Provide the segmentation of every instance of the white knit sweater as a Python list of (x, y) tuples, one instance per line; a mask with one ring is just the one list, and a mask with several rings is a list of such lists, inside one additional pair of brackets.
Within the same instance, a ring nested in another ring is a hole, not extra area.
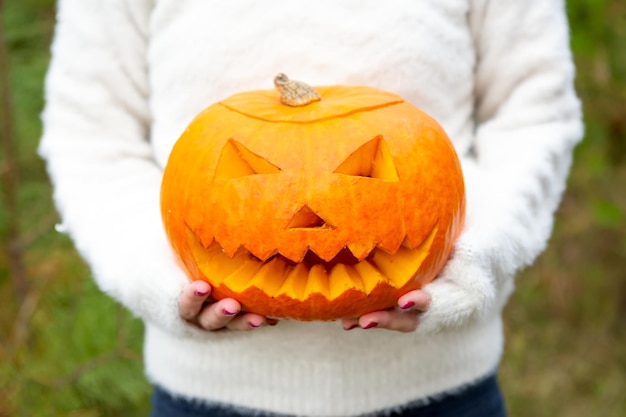
[[(270, 1), (248, 0), (61, 0), (51, 65), (46, 86), (47, 103), (43, 116), (45, 131), (39, 152), (47, 160), (58, 209), (69, 233), (92, 268), (99, 287), (146, 321), (145, 366), (149, 379), (177, 395), (279, 413), (318, 416), (356, 415), (394, 408), (455, 390), (496, 371), (503, 345), (500, 312), (512, 290), (514, 273), (532, 262), (546, 245), (571, 161), (572, 150), (582, 136), (580, 106), (572, 86), (573, 73), (564, 8), (562, 0), (352, 0)], [(467, 189), (467, 225), (446, 268), (437, 280), (425, 288), (434, 297), (416, 332), (407, 335), (379, 329), (344, 331), (339, 322), (319, 323), (280, 322), (278, 326), (243, 332), (205, 332), (186, 323), (177, 315), (177, 299), (188, 279), (178, 267), (164, 235), (159, 208), (160, 179), (172, 145), (190, 120), (205, 106), (242, 90), (272, 88), (272, 77), (280, 71), (314, 85), (353, 84), (368, 85), (395, 92), (434, 116), (446, 129), (462, 159)]]

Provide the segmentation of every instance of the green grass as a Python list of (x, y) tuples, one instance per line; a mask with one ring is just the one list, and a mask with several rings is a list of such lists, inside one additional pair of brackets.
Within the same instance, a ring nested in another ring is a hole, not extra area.
[[(587, 131), (584, 143), (578, 148), (568, 190), (558, 214), (555, 233), (549, 247), (536, 264), (518, 277), (516, 292), (506, 310), (507, 343), (500, 374), (511, 416), (617, 417), (626, 415), (626, 232), (626, 22), (626, 3), (621, 0), (578, 0), (569, 2), (573, 46), (578, 70), (577, 87), (584, 102)], [(0, 416), (146, 416), (150, 389), (142, 374), (141, 348), (142, 324), (97, 290), (67, 237), (52, 230), (56, 220), (51, 199), (51, 190), (43, 165), (35, 153), (41, 129), (39, 117), (42, 107), (42, 82), (49, 57), (48, 50), (54, 15), (53, 0), (7, 0), (2, 17), (10, 53), (11, 86), (19, 165), (19, 219), (8, 219), (4, 199), (0, 211), (0, 240), (3, 250), (8, 245), (6, 233), (9, 221), (17, 221), (25, 241), (25, 264), (29, 290), (23, 300), (17, 300), (8, 272), (8, 262), (5, 249), (0, 255)]]
[[(89, 278), (89, 271), (77, 255), (67, 237), (54, 231), (53, 226), (57, 219), (51, 199), (51, 188), (46, 176), (44, 165), (35, 152), (41, 131), (39, 116), (43, 105), (42, 84), (49, 58), (48, 50), (54, 18), (54, 6), (51, 0), (14, 0), (7, 2), (2, 16), (6, 32), (6, 42), (10, 52), (10, 77), (19, 168), (19, 219), (8, 219), (4, 199), (0, 212), (0, 229), (3, 249), (0, 260), (0, 417), (43, 416), (147, 416), (150, 388), (142, 374), (141, 348), (142, 324), (108, 298), (102, 295)], [(29, 290), (22, 303), (17, 300), (9, 277), (5, 247), (8, 243), (6, 234), (8, 221), (17, 221), (22, 236), (27, 242), (24, 261)]]

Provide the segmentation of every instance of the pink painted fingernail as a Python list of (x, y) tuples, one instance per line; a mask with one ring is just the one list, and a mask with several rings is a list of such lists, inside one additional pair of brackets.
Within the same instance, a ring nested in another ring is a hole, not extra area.
[(408, 302), (401, 306), (401, 309), (408, 309), (414, 306), (415, 306), (415, 302), (411, 301)]
[(254, 323), (250, 322), (251, 323), (248, 323), (250, 327), (254, 328), (258, 328), (261, 327), (261, 324)]
[(228, 316), (233, 316), (237, 314), (237, 312), (232, 312), (226, 309), (223, 309), (223, 313)]
[(199, 297), (203, 297), (207, 295), (210, 292), (206, 291), (202, 292), (203, 291), (196, 290), (194, 293), (195, 295)]
[(363, 327), (363, 329), (368, 329), (373, 328), (379, 325), (378, 324), (377, 322), (370, 322), (370, 323)]

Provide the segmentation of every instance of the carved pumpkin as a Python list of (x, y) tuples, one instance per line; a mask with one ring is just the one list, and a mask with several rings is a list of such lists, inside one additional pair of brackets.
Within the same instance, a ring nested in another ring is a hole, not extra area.
[(331, 320), (393, 307), (400, 296), (433, 280), (446, 261), (463, 224), (465, 205), (464, 183), (455, 150), (441, 127), (433, 119), (395, 94), (366, 87), (344, 86), (319, 87), (311, 99), (297, 105), (289, 101), (290, 92), (300, 93), (303, 87), (280, 77), (275, 81), (284, 94), (274, 90), (243, 92), (210, 106), (195, 118), (173, 147), (163, 178), (161, 201), (165, 229), (174, 250), (190, 278), (210, 282), (213, 298), (237, 298), (245, 310), (271, 317), (305, 320)]

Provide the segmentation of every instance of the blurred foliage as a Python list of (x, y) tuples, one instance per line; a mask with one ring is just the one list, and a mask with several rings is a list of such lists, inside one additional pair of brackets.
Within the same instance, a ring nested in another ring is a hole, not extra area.
[(39, 116), (43, 106), (43, 81), (49, 58), (49, 48), (55, 13), (53, 0), (6, 0), (2, 18), (6, 32), (5, 38), (10, 54), (10, 78), (19, 169), (19, 219), (8, 219), (4, 204), (0, 208), (0, 239), (3, 249), (7, 244), (5, 233), (8, 221), (18, 221), (23, 241), (26, 245), (24, 254), (29, 290), (24, 300), (18, 304), (8, 275), (6, 253), (0, 254), (0, 417), (117, 416), (144, 416), (148, 414), (150, 388), (143, 375), (141, 356), (142, 324), (108, 298), (100, 293), (89, 278), (89, 272), (76, 253), (67, 237), (53, 230), (57, 219), (51, 199), (51, 188), (46, 175), (44, 165), (35, 152), (41, 132)]
[[(617, 417), (626, 415), (626, 201), (626, 3), (622, 0), (578, 0), (567, 3), (572, 29), (572, 45), (578, 70), (577, 87), (585, 105), (586, 139), (577, 150), (569, 187), (557, 217), (555, 232), (547, 252), (517, 280), (517, 290), (506, 310), (507, 345), (500, 374), (511, 416)], [(0, 241), (5, 248), (7, 222), (17, 220), (25, 243), (25, 261), (29, 290), (24, 300), (17, 302), (9, 277), (5, 252), (0, 255), (0, 416), (147, 416), (150, 388), (142, 373), (141, 350), (142, 324), (96, 289), (83, 262), (79, 259), (66, 236), (55, 232), (53, 226), (57, 220), (51, 200), (51, 189), (42, 163), (35, 152), (41, 129), (38, 116), (43, 106), (42, 84), (49, 57), (48, 49), (54, 21), (53, 0), (5, 0), (3, 19), (10, 56), (11, 83), (21, 183), (19, 194), (20, 219), (8, 219), (4, 205), (0, 206)]]
[(586, 135), (584, 142), (578, 147), (568, 189), (558, 214), (554, 234), (547, 250), (533, 267), (518, 277), (517, 290), (506, 310), (507, 345), (500, 376), (512, 416), (598, 416), (617, 417), (626, 415), (626, 194), (626, 58), (626, 2), (619, 0), (577, 0), (568, 2), (568, 12), (572, 29), (571, 41), (577, 68), (577, 89), (583, 101), (585, 113)]

